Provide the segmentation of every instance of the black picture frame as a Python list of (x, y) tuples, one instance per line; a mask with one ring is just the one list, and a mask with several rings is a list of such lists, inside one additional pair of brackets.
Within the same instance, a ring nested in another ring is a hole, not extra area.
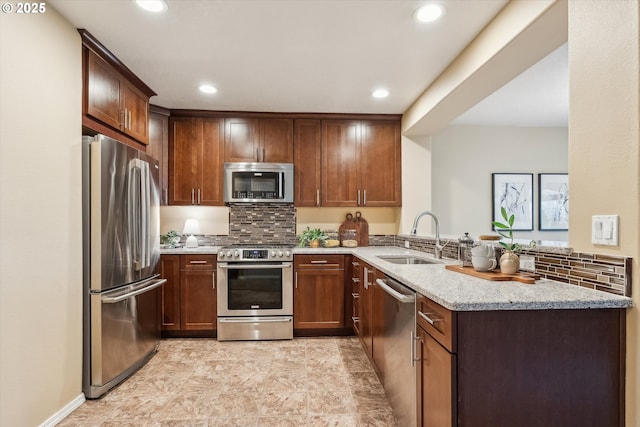
[[(492, 221), (504, 222), (501, 213), (501, 208), (504, 207), (507, 211), (508, 215), (515, 214), (515, 221), (512, 227), (514, 231), (533, 231), (533, 173), (492, 173)], [(491, 224), (492, 230), (496, 228)]]
[(540, 231), (568, 231), (569, 211), (569, 185), (567, 173), (540, 173), (538, 176), (538, 227)]

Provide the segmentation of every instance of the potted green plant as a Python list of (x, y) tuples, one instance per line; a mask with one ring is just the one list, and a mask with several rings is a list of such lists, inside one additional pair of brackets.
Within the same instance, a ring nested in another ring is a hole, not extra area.
[(499, 235), (505, 239), (509, 239), (509, 243), (501, 241), (499, 243), (505, 250), (499, 261), (501, 273), (509, 274), (515, 274), (519, 269), (519, 258), (514, 252), (521, 249), (521, 244), (513, 242), (513, 225), (515, 221), (515, 215), (513, 214), (509, 215), (503, 206), (501, 209), (501, 216), (505, 222), (493, 221), (492, 223)]
[(167, 234), (163, 235), (160, 236), (160, 242), (162, 245), (166, 245), (169, 247), (174, 247), (179, 243), (180, 239), (180, 235), (177, 231), (173, 230), (170, 230)]
[(328, 238), (327, 234), (323, 231), (318, 228), (312, 229), (308, 226), (301, 234), (299, 238), (299, 246), (302, 247), (308, 244), (310, 248), (311, 247), (318, 247), (325, 242)]

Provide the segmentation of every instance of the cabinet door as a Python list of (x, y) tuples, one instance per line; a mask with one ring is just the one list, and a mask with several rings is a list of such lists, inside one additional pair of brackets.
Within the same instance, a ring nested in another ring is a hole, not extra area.
[(457, 424), (456, 419), (456, 356), (450, 353), (419, 326), (417, 330), (419, 362), (418, 367), (418, 426), (431, 427), (453, 426)]
[(360, 157), (362, 201), (361, 205), (375, 207), (388, 207), (401, 206), (401, 147), (399, 123), (395, 121), (366, 121), (361, 124)]
[(194, 204), (195, 198), (195, 192), (197, 188), (202, 161), (201, 156), (201, 140), (199, 140), (194, 118), (184, 117), (170, 118), (170, 125), (171, 131), (170, 136), (169, 157), (170, 161), (169, 166), (169, 205), (189, 205)]
[(310, 120), (301, 119), (295, 121), (294, 132), (294, 171), (295, 175), (294, 180), (294, 205), (301, 207), (313, 207), (320, 206), (321, 170), (321, 120), (308, 119)]
[(132, 137), (145, 144), (148, 144), (149, 138), (149, 98), (143, 94), (140, 90), (123, 80), (122, 86), (121, 101), (121, 108), (126, 112), (124, 117), (123, 128), (124, 132)]
[(181, 330), (213, 330), (217, 329), (217, 304), (215, 284), (215, 271), (210, 269), (203, 269), (201, 270), (181, 270), (180, 275), (181, 323)]
[(162, 255), (160, 261), (161, 277), (168, 280), (161, 288), (160, 297), (161, 295), (161, 330), (180, 330), (180, 324), (180, 255)]
[(358, 147), (360, 128), (359, 122), (339, 120), (325, 120), (322, 127), (322, 182), (321, 197), (323, 206), (358, 206), (358, 193), (360, 186), (359, 178)]
[(201, 193), (198, 202), (202, 205), (223, 205), (223, 182), (224, 144), (224, 119), (208, 118), (197, 119), (198, 132), (201, 136), (202, 146), (202, 168), (198, 187)]
[(373, 279), (375, 276), (375, 270), (365, 263), (363, 267), (362, 282), (360, 300), (360, 338), (365, 350), (371, 359), (373, 356), (373, 333), (372, 329), (373, 291)]
[(334, 329), (344, 327), (344, 281), (343, 270), (330, 269), (306, 270), (297, 270), (296, 275), (294, 293), (294, 329)]
[(86, 82), (88, 86), (86, 103), (87, 114), (104, 123), (116, 129), (121, 129), (122, 119), (120, 105), (121, 81), (119, 73), (108, 64), (97, 56), (93, 51), (88, 50), (88, 74)]
[(154, 112), (149, 112), (149, 144), (147, 147), (147, 153), (159, 161), (160, 165), (159, 177), (160, 193), (160, 204), (165, 206), (168, 202), (168, 161), (169, 119), (168, 115)]
[(361, 322), (361, 311), (360, 307), (361, 303), (362, 287), (362, 271), (361, 262), (355, 257), (351, 257), (351, 275), (350, 279), (352, 288), (351, 298), (352, 296), (352, 319), (354, 332), (359, 338), (361, 335), (361, 330), (360, 326)]
[(258, 160), (262, 162), (285, 163), (293, 163), (293, 119), (265, 119), (261, 120), (261, 134)]
[(231, 118), (226, 120), (225, 128), (224, 151), (224, 158), (226, 162), (257, 162), (260, 147), (259, 136), (259, 119)]

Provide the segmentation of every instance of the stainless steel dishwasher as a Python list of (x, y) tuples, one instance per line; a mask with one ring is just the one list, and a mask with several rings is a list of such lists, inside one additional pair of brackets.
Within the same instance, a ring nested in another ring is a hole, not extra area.
[[(415, 313), (416, 295), (415, 291), (392, 279), (385, 276), (385, 279), (376, 279), (376, 284), (383, 291), (377, 295), (383, 295), (383, 307), (384, 318), (382, 336), (384, 388), (398, 422), (399, 426), (416, 426), (416, 371), (415, 358), (416, 329)], [(383, 315), (378, 313), (374, 315)]]

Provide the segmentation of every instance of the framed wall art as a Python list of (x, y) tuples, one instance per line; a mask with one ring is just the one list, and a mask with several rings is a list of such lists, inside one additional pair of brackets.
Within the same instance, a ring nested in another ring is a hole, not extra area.
[(509, 215), (515, 214), (515, 221), (513, 225), (513, 230), (522, 231), (529, 231), (533, 230), (533, 174), (529, 173), (492, 173), (492, 191), (493, 195), (492, 212), (493, 221), (504, 222), (501, 213), (501, 208), (505, 208)]
[(539, 202), (539, 231), (567, 231), (568, 227), (569, 201), (568, 174), (564, 173), (543, 173), (538, 174)]

